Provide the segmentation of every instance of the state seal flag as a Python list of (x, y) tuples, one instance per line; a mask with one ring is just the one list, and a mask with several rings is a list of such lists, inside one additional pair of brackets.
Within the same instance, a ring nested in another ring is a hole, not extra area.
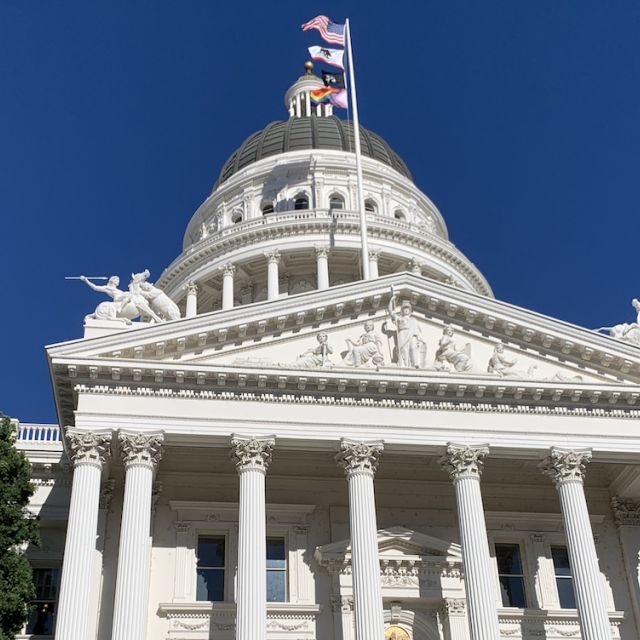
[(308, 47), (309, 54), (313, 60), (320, 61), (344, 70), (344, 65), (343, 61), (344, 55), (344, 50), (334, 49), (318, 46)]
[(322, 79), (326, 87), (330, 87), (339, 88), (337, 89), (345, 88), (345, 78), (344, 73), (322, 70)]
[(301, 26), (304, 32), (313, 29), (317, 29), (325, 42), (344, 46), (345, 42), (345, 25), (332, 22), (327, 16), (321, 16), (316, 17)]

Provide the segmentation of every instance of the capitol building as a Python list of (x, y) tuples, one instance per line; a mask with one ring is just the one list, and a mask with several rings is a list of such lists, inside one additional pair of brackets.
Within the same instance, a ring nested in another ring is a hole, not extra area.
[(368, 251), (363, 255), (353, 125), (333, 113), (331, 105), (313, 105), (309, 92), (324, 86), (310, 64), (284, 95), (283, 118), (250, 135), (223, 164), (211, 192), (187, 223), (181, 254), (159, 275), (133, 264), (132, 283), (84, 281), (97, 292), (78, 339), (46, 347), (59, 425), (20, 424), (16, 444), (31, 460), (36, 491), (28, 508), (40, 518), (43, 545), (27, 549), (38, 592), (35, 610), (19, 639), (91, 640), (638, 640), (640, 629), (640, 327), (634, 322), (600, 334), (496, 299), (482, 272), (450, 241), (444, 216), (413, 180), (410, 168), (379, 134), (360, 128)]

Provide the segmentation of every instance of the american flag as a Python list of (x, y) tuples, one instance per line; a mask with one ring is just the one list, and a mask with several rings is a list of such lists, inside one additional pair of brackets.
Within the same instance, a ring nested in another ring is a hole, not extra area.
[(345, 42), (345, 25), (334, 23), (326, 16), (318, 16), (302, 25), (303, 32), (312, 29), (317, 29), (324, 40), (329, 43), (344, 46)]

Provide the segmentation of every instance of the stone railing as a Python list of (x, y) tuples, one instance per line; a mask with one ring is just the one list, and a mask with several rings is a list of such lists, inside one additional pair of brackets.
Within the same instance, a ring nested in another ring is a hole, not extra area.
[(61, 442), (61, 433), (58, 425), (50, 424), (32, 424), (27, 423), (19, 425), (16, 441), (21, 442)]

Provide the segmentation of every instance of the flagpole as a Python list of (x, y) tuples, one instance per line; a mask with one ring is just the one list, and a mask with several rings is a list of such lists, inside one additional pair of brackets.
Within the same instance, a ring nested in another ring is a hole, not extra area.
[(358, 201), (358, 205), (360, 217), (362, 274), (364, 280), (370, 279), (367, 232), (364, 197), (361, 157), (360, 137), (354, 68), (352, 50), (350, 32), (350, 23), (348, 17), (345, 22), (345, 37), (347, 46), (349, 73), (349, 83), (351, 91), (351, 99), (353, 115), (354, 138), (355, 146)]

